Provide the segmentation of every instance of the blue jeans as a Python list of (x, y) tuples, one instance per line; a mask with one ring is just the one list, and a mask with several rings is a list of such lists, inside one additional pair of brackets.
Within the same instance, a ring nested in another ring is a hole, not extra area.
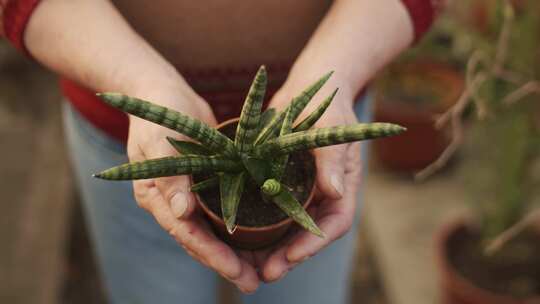
[[(91, 178), (93, 173), (128, 161), (124, 144), (118, 142), (89, 123), (66, 102), (64, 106), (64, 120), (67, 143), (81, 196), (83, 201), (83, 208), (108, 296), (111, 303), (147, 304), (151, 303), (170, 304), (168, 303), (209, 304), (217, 302), (217, 277), (215, 273), (201, 265), (190, 257), (155, 221), (151, 215), (138, 207), (134, 199), (131, 182), (109, 182)], [(242, 302), (263, 304), (278, 303), (347, 303), (350, 292), (350, 273), (352, 266), (358, 223), (358, 215), (353, 227), (347, 234), (314, 257), (294, 269), (283, 279), (275, 283), (262, 285), (254, 295), (242, 295)], [(370, 107), (371, 102), (365, 98), (356, 107), (355, 111), (361, 121), (370, 121)], [(363, 152), (364, 162), (368, 151)], [(366, 150), (366, 143), (361, 148)]]

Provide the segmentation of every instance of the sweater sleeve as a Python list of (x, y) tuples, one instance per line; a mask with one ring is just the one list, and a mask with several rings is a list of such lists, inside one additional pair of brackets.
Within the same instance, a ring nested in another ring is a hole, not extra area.
[(444, 0), (401, 0), (408, 12), (410, 16), (413, 25), (414, 31), (414, 42), (418, 42), (429, 29), (431, 26), (437, 14), (444, 4)]
[(0, 0), (0, 34), (10, 41), (14, 46), (22, 52), (27, 53), (24, 43), (24, 33), (27, 24), (34, 10), (41, 0)]

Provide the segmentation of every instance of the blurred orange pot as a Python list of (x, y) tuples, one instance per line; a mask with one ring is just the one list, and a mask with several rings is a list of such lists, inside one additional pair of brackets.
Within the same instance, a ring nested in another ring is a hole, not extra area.
[[(510, 295), (497, 293), (493, 291), (480, 287), (464, 276), (459, 272), (450, 260), (450, 256), (452, 251), (464, 250), (464, 248), (455, 248), (462, 245), (468, 231), (470, 231), (470, 225), (464, 220), (448, 223), (440, 230), (436, 236), (436, 256), (441, 286), (442, 304), (540, 304), (540, 295), (531, 296), (519, 299)], [(526, 267), (529, 265), (519, 265), (519, 263), (514, 263), (513, 267)], [(540, 232), (535, 235), (537, 242), (540, 242)], [(497, 273), (485, 273), (487, 277), (495, 275)]]
[(374, 141), (373, 145), (378, 158), (385, 167), (398, 171), (413, 172), (424, 168), (438, 158), (450, 142), (447, 129), (437, 130), (434, 125), (435, 117), (449, 108), (457, 101), (463, 89), (463, 80), (460, 74), (453, 67), (440, 63), (424, 61), (404, 64), (389, 69), (389, 77), (380, 82), (377, 86), (377, 101), (375, 111), (375, 120), (396, 123), (406, 127), (407, 132), (390, 140), (386, 139), (381, 139)]

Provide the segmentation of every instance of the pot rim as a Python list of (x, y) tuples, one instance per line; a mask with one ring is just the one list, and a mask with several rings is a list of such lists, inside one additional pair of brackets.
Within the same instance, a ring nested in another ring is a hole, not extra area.
[[(256, 232), (267, 231), (272, 230), (291, 224), (294, 220), (288, 216), (287, 218), (273, 224), (257, 227), (238, 225), (236, 226), (235, 231)], [(198, 193), (194, 193), (197, 199), (197, 203), (203, 210), (206, 214), (221, 225), (225, 226), (225, 223), (222, 218), (217, 215), (204, 203), (202, 199)], [(313, 200), (315, 194), (316, 186), (315, 180), (314, 182), (309, 195), (304, 204), (302, 205), (304, 209), (307, 209)], [(216, 129), (219, 129), (229, 124), (234, 123), (239, 121), (239, 117), (235, 117), (227, 120), (217, 125)], [(192, 182), (192, 177), (190, 174), (190, 178)]]
[(456, 69), (449, 64), (439, 60), (427, 58), (413, 61), (407, 61), (400, 64), (396, 67), (396, 70), (406, 74), (411, 72), (416, 73), (432, 73), (435, 71), (440, 72), (445, 78), (445, 84), (448, 89), (447, 94), (442, 94), (441, 101), (433, 107), (427, 107), (423, 106), (419, 107), (415, 107), (415, 111), (411, 110), (411, 104), (403, 101), (398, 98), (385, 98), (383, 94), (377, 92), (376, 96), (377, 102), (377, 107), (382, 107), (387, 108), (400, 112), (404, 111), (409, 114), (423, 113), (425, 115), (430, 115), (430, 119), (433, 114), (435, 114), (446, 111), (450, 107), (457, 102), (458, 99), (464, 86), (464, 78)]
[(448, 240), (460, 229), (473, 227), (473, 222), (471, 218), (459, 217), (443, 225), (436, 235), (435, 247), (436, 253), (436, 262), (442, 277), (441, 283), (444, 289), (459, 290), (459, 294), (477, 295), (481, 299), (488, 299), (490, 304), (503, 304), (507, 303), (526, 304), (540, 303), (540, 295), (535, 295), (525, 298), (516, 298), (509, 295), (492, 291), (478, 286), (472, 281), (461, 274), (450, 262), (448, 258)]

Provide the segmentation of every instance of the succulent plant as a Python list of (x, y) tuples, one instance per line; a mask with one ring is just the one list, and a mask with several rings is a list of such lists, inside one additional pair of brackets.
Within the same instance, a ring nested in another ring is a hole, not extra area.
[(262, 111), (267, 79), (265, 67), (261, 66), (254, 79), (242, 109), (234, 140), (202, 122), (178, 112), (137, 98), (115, 93), (102, 93), (97, 95), (109, 105), (128, 113), (176, 131), (197, 141), (198, 143), (167, 138), (172, 145), (181, 155), (148, 160), (120, 165), (94, 175), (95, 177), (108, 180), (132, 180), (201, 173), (214, 173), (213, 177), (193, 185), (190, 190), (196, 192), (219, 186), (223, 219), (229, 232), (233, 233), (236, 226), (236, 214), (247, 179), (251, 179), (259, 186), (264, 197), (268, 198), (290, 217), (304, 228), (318, 236), (323, 237), (323, 233), (285, 185), (280, 182), (291, 153), (321, 147), (400, 134), (406, 129), (390, 123), (364, 123), (315, 129), (310, 129), (327, 109), (337, 92), (337, 89), (320, 104), (317, 109), (294, 127), (293, 124), (308, 103), (331, 76), (331, 72), (325, 75), (302, 92), (282, 111), (278, 112), (272, 108)]

